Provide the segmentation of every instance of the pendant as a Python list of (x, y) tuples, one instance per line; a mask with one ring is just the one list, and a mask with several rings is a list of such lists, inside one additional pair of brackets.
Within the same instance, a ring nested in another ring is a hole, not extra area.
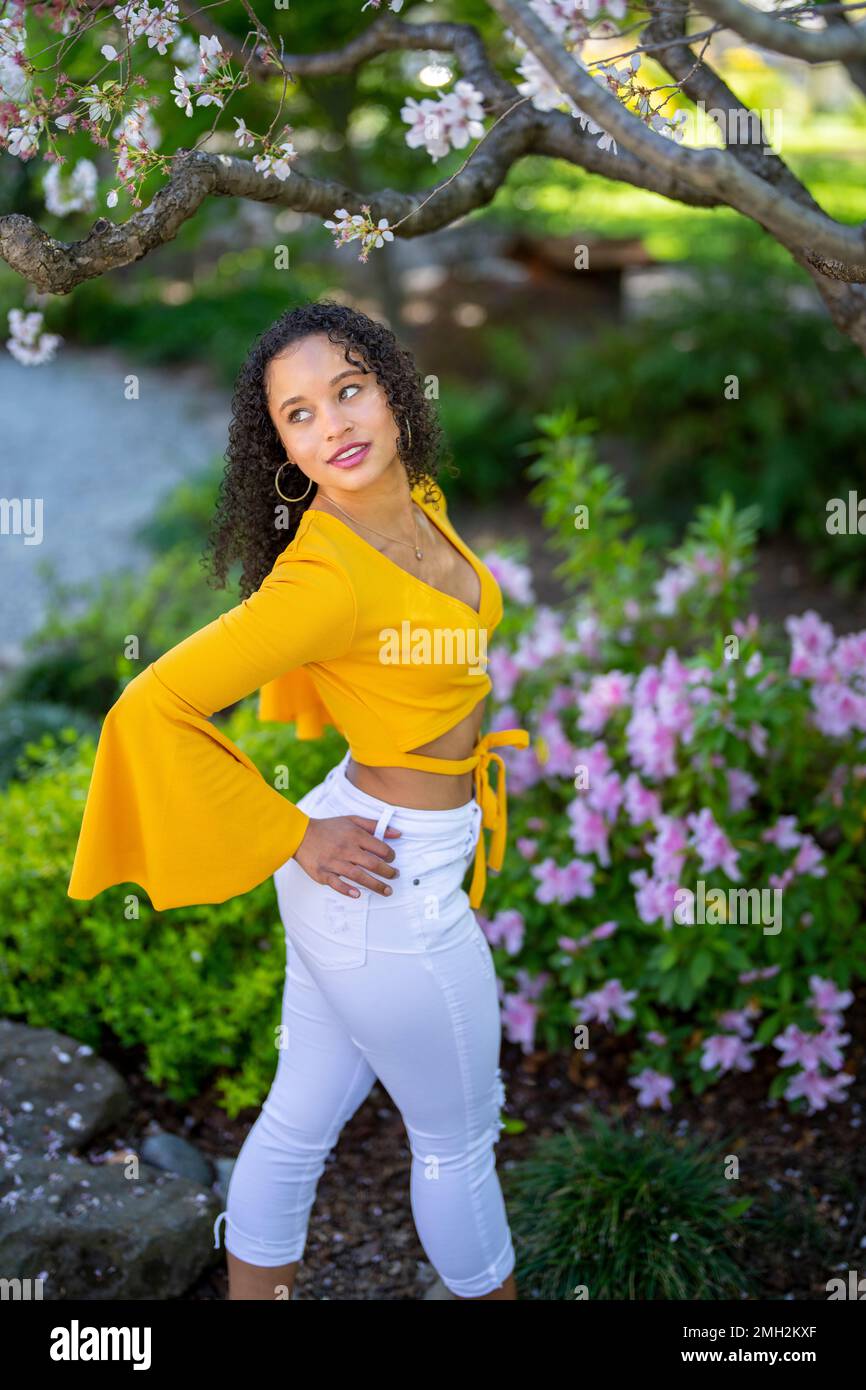
[(416, 558), (420, 560), (423, 558), (423, 552), (416, 547), (415, 552)]

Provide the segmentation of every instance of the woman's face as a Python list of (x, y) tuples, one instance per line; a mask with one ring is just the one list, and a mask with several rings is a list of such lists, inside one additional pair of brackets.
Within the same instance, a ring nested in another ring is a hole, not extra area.
[[(344, 347), (332, 343), (326, 334), (314, 334), (294, 344), (269, 362), (264, 378), (269, 413), (289, 459), (327, 493), (335, 491), (358, 492), (376, 481), (397, 461), (398, 430), (384, 392), (374, 374), (348, 364)], [(370, 445), (355, 465), (340, 467), (333, 456), (353, 445)], [(360, 352), (350, 349), (350, 356), (360, 362)]]

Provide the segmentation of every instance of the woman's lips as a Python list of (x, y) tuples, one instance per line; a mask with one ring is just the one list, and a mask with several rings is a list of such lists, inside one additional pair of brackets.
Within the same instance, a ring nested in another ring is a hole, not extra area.
[(364, 460), (368, 453), (372, 443), (365, 443), (355, 452), (330, 461), (330, 466), (343, 469), (350, 468), (356, 466)]

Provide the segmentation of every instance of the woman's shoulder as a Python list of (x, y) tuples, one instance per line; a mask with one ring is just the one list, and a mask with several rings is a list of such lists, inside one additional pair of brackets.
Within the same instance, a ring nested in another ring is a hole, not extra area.
[(346, 568), (339, 544), (328, 528), (320, 525), (317, 519), (322, 513), (308, 508), (301, 517), (294, 535), (277, 557), (277, 564), (315, 560), (329, 562), (345, 572)]

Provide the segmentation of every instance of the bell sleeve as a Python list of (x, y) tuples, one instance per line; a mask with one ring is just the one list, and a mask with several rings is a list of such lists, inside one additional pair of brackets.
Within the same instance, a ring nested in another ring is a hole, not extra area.
[(295, 854), (311, 819), (265, 779), (250, 758), (210, 721), (212, 715), (307, 662), (335, 659), (350, 649), (357, 619), (354, 593), (345, 572), (329, 559), (282, 554), (257, 591), (156, 659), (129, 682), (103, 720), (67, 892), (74, 899), (90, 899), (111, 885), (130, 882), (143, 886), (156, 910), (225, 901), (254, 887)]

